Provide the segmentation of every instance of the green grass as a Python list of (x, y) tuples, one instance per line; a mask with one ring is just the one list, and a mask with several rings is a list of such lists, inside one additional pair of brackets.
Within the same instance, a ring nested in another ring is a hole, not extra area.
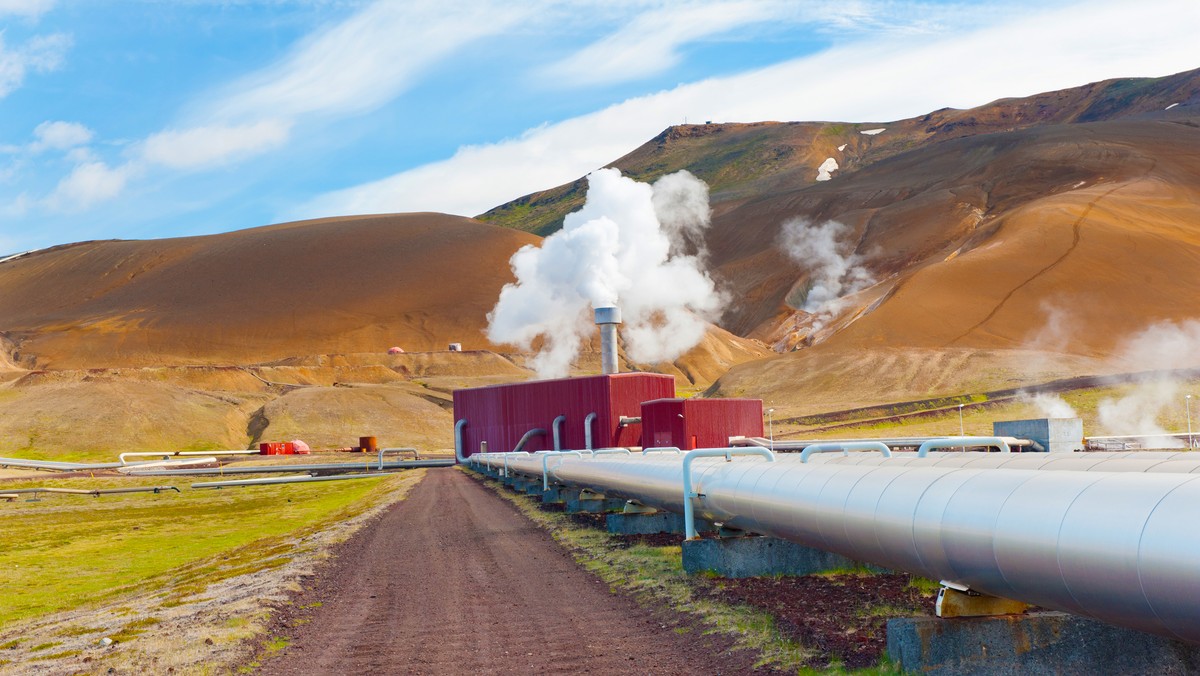
[(160, 619), (153, 617), (148, 617), (127, 623), (121, 627), (118, 631), (109, 636), (116, 643), (127, 642), (144, 633), (151, 627), (155, 626), (161, 623)]
[[(0, 552), (0, 570), (5, 571), (5, 591), (0, 596), (0, 626), (22, 619), (102, 601), (147, 584), (163, 587), (175, 600), (202, 591), (213, 581), (282, 564), (291, 548), (286, 536), (356, 511), (367, 496), (380, 489), (383, 479), (239, 488), (207, 491), (185, 489), (180, 493), (112, 495), (97, 497), (48, 494), (38, 502), (1, 503), (5, 546)], [(69, 479), (36, 483), (40, 485), (80, 488), (164, 484), (164, 479)], [(22, 482), (20, 487), (33, 487), (32, 483)]]
[(79, 649), (69, 650), (45, 655), (34, 658), (37, 661), (48, 661), (57, 659), (61, 659), (78, 656), (84, 652)]

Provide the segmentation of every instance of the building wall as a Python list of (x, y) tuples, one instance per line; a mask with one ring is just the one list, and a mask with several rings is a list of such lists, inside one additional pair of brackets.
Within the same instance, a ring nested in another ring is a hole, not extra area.
[(993, 423), (993, 435), (1030, 439), (1038, 443), (1048, 452), (1072, 452), (1084, 450), (1082, 420), (1078, 418), (1045, 418), (1037, 419), (1010, 421), (998, 421)]
[(642, 403), (643, 441), (646, 446), (672, 446), (687, 450), (698, 448), (723, 448), (729, 445), (729, 437), (734, 435), (760, 437), (764, 436), (763, 412), (762, 401), (757, 399), (663, 399)]

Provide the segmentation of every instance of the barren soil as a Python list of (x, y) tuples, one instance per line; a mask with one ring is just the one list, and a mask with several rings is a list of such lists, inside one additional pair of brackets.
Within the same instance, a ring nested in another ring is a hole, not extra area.
[(754, 654), (730, 651), (727, 640), (690, 631), (687, 618), (641, 607), (634, 600), (613, 592), (595, 576), (582, 570), (546, 533), (517, 512), (513, 506), (455, 469), (431, 470), (407, 500), (390, 508), (379, 521), (344, 544), (332, 565), (276, 616), (275, 635), (290, 638), (290, 644), (261, 667), (264, 674), (477, 673), (742, 673), (753, 671)]

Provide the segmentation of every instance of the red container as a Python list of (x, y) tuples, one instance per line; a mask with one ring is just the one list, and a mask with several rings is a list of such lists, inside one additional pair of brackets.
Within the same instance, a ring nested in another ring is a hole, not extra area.
[(260, 443), (260, 455), (288, 455), (296, 453), (294, 444), (290, 442), (270, 442), (268, 443)]
[(641, 402), (675, 396), (675, 382), (672, 376), (647, 373), (624, 373), (585, 377), (537, 381), (459, 390), (453, 392), (455, 421), (468, 420), (463, 432), (463, 451), (466, 456), (479, 452), (481, 442), (487, 442), (488, 452), (512, 451), (529, 429), (543, 429), (545, 434), (530, 438), (521, 449), (531, 452), (553, 449), (553, 420), (561, 414), (567, 417), (561, 428), (563, 449), (585, 449), (585, 420), (590, 413), (597, 414), (592, 424), (592, 448), (642, 445), (642, 426), (638, 424), (620, 425), (620, 418), (640, 416)]
[(647, 447), (675, 447), (685, 450), (700, 448), (728, 448), (730, 436), (764, 437), (763, 407), (760, 399), (681, 399), (667, 398), (644, 402), (641, 407), (643, 438), (643, 444)]

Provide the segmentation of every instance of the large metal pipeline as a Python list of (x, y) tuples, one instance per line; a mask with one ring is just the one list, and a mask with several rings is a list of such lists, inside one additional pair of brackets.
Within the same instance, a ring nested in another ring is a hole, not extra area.
[[(1200, 506), (1200, 477), (1179, 473), (1058, 472), (1012, 469), (976, 469), (881, 463), (875, 466), (734, 459), (730, 461), (702, 459), (694, 462), (695, 516), (732, 528), (779, 537), (869, 563), (963, 585), (980, 592), (1092, 617), (1106, 622), (1200, 644), (1200, 540), (1192, 536), (1191, 521)], [(549, 470), (556, 481), (674, 511), (683, 512), (683, 464), (676, 457), (659, 455), (565, 459)], [(531, 474), (541, 473), (533, 458), (509, 458), (509, 469)]]

